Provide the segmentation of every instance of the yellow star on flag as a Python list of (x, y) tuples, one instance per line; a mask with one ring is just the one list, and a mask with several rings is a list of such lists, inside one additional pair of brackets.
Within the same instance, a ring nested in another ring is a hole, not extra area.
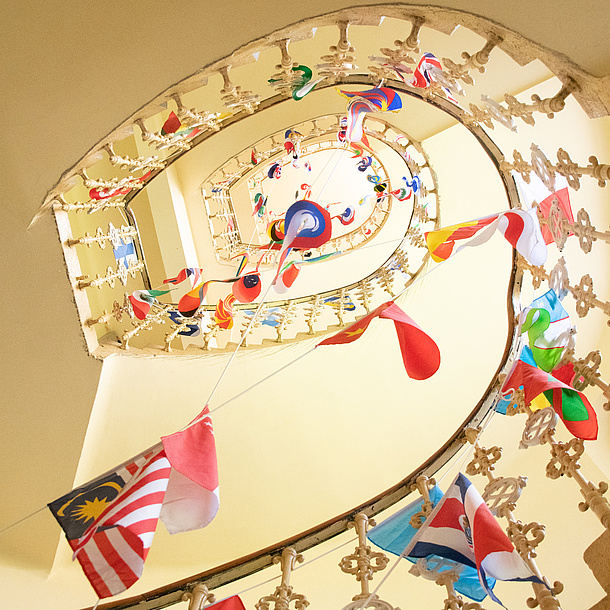
[(356, 336), (357, 336), (363, 333), (365, 329), (363, 328), (359, 328), (353, 331), (346, 331), (345, 334), (347, 336), (351, 336), (349, 337)]

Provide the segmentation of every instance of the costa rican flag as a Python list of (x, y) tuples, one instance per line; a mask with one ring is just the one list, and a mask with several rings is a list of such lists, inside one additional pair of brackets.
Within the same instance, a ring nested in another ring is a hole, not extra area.
[(402, 555), (416, 558), (437, 555), (477, 569), (481, 584), (489, 596), (496, 602), (502, 604), (488, 584), (487, 577), (502, 580), (527, 581), (545, 584), (540, 578), (533, 574), (502, 529), (478, 491), (465, 476), (459, 473), (444, 496), (404, 550)]

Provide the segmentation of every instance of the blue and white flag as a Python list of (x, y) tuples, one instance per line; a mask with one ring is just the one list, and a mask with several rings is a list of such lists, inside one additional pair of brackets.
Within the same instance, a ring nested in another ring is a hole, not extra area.
[(137, 263), (138, 259), (135, 249), (135, 247), (132, 236), (128, 236), (119, 239), (119, 245), (115, 248), (113, 248), (113, 253), (116, 261), (122, 263), (126, 269), (129, 269), (130, 262)]

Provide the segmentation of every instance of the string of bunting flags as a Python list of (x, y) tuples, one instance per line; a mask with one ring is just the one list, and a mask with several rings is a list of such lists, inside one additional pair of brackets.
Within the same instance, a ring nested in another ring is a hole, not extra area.
[[(180, 431), (162, 437), (159, 443), (108, 473), (47, 504), (99, 599), (115, 596), (132, 586), (142, 574), (159, 518), (171, 535), (205, 527), (213, 520), (219, 508), (219, 488), (215, 441), (209, 406), (210, 399), (199, 415)], [(493, 590), (496, 579), (543, 583), (525, 564), (473, 485), (460, 472), (444, 494), (436, 487), (430, 494), (435, 508), (418, 530), (409, 525), (410, 517), (422, 507), (418, 500), (375, 528), (368, 538), (383, 549), (409, 559), (438, 556), (464, 565), (455, 589), (478, 602), (486, 596), (501, 604)], [(597, 414), (584, 394), (573, 387), (574, 366), (559, 364), (574, 330), (558, 296), (551, 289), (522, 311), (520, 329), (527, 341), (501, 389), (506, 404), (517, 389), (523, 390), (527, 405), (544, 396), (541, 406), (551, 404), (571, 434), (586, 441), (598, 438)], [(540, 185), (521, 187), (526, 209), (513, 209), (424, 233), (425, 244), (434, 262), (444, 262), (465, 248), (485, 244), (497, 231), (533, 266), (543, 265), (553, 236), (546, 226), (541, 229), (536, 209), (547, 219), (553, 202), (557, 199), (567, 218), (572, 219), (567, 187), (559, 182), (557, 190), (541, 199)], [(342, 253), (336, 252), (308, 259), (289, 260), (293, 251), (308, 251), (323, 246), (332, 238), (332, 219), (349, 226), (354, 220), (357, 206), (348, 206), (342, 213), (332, 216), (327, 208), (310, 199), (312, 187), (304, 182), (306, 196), (289, 206), (283, 218), (270, 221), (267, 230), (271, 242), (261, 250), (279, 252), (271, 287), (281, 295), (293, 286), (303, 265), (320, 262)], [(212, 282), (231, 284), (231, 292), (219, 300), (213, 317), (220, 328), (232, 328), (234, 303), (254, 303), (262, 292), (261, 257), (253, 270), (246, 272), (253, 249), (248, 249), (241, 256), (233, 277), (218, 279), (203, 279), (204, 269), (187, 267), (155, 289), (133, 291), (129, 298), (135, 317), (144, 320), (160, 298), (188, 281), (191, 287), (168, 313), (172, 321), (183, 323), (198, 314)], [(441, 367), (441, 351), (433, 339), (391, 299), (337, 333), (319, 342), (314, 348), (351, 343), (361, 338), (375, 318), (393, 321), (401, 356), (408, 378), (421, 381), (431, 378)], [(355, 150), (360, 172), (371, 169), (370, 145), (363, 130), (364, 116), (371, 112), (397, 112), (403, 107), (400, 97), (392, 88), (379, 86), (362, 92), (338, 91), (349, 100), (342, 137)], [(409, 84), (415, 87), (428, 87), (438, 76), (441, 64), (431, 53), (424, 53)], [(291, 96), (298, 101), (315, 87), (310, 69), (300, 65), (291, 69), (296, 73)], [(417, 175), (401, 189), (386, 193), (377, 179), (376, 197), (394, 196), (403, 201), (422, 189)], [(296, 168), (300, 162), (300, 133), (286, 130), (284, 147)], [(211, 606), (223, 610), (244, 610), (243, 602), (236, 595)], [(173, 112), (163, 125), (162, 134), (182, 133), (180, 120)], [(265, 218), (268, 195), (257, 193), (253, 214)], [(268, 179), (281, 180), (282, 164), (276, 161), (266, 171)], [(278, 322), (271, 310), (260, 323), (272, 326)], [(190, 337), (200, 330), (192, 323), (180, 333)], [(256, 312), (250, 311), (252, 325), (265, 300), (264, 295)], [(402, 81), (408, 70), (393, 66)], [(198, 130), (186, 131), (185, 135), (192, 138)], [(92, 197), (112, 196), (97, 191)], [(332, 296), (325, 304), (336, 306)], [(252, 164), (259, 162), (252, 150)]]

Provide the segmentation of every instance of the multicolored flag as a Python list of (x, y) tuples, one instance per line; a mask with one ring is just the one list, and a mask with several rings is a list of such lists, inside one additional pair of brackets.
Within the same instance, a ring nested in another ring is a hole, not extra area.
[(170, 289), (165, 290), (159, 289), (153, 289), (149, 290), (136, 290), (127, 298), (131, 304), (135, 317), (141, 320), (145, 319), (151, 308), (154, 304), (158, 303), (156, 297), (169, 293)]
[(167, 314), (171, 321), (178, 325), (182, 325), (184, 326), (183, 330), (179, 331), (178, 335), (189, 337), (194, 337), (200, 334), (201, 329), (198, 323), (192, 324), (186, 324), (187, 319), (182, 316), (179, 311), (175, 310), (168, 310)]
[(320, 342), (318, 346), (350, 343), (358, 339), (365, 331), (373, 319), (377, 317), (394, 320), (394, 322), (405, 369), (410, 378), (420, 380), (426, 379), (434, 375), (440, 366), (440, 351), (433, 339), (428, 335), (405, 313), (392, 300), (383, 304), (356, 322), (338, 333)]
[[(518, 172), (513, 172), (513, 177), (518, 187), (521, 198), (526, 208), (532, 208), (537, 205), (544, 219), (549, 219), (550, 211), (553, 204), (557, 205), (569, 223), (573, 225), (574, 221), (567, 180), (562, 176), (557, 175), (555, 178), (554, 190), (549, 190), (538, 176), (533, 173), (530, 174), (529, 183), (525, 182), (522, 177)], [(544, 241), (547, 245), (553, 243), (554, 239), (549, 226), (545, 224), (541, 226), (541, 230)], [(567, 235), (574, 235), (571, 231)]]
[[(383, 550), (400, 556), (418, 530), (411, 525), (411, 519), (422, 510), (423, 502), (421, 498), (411, 503), (396, 513), (375, 526), (367, 535), (368, 539)], [(454, 583), (454, 587), (457, 592), (475, 601), (483, 601), (488, 593), (481, 586), (476, 568), (462, 564), (458, 564), (459, 576), (458, 580)], [(436, 506), (443, 496), (442, 492), (436, 484), (429, 492), (431, 503)], [(452, 566), (444, 564), (438, 568), (440, 572), (449, 570)], [(495, 580), (488, 578), (488, 584), (491, 589), (495, 586)], [(417, 563), (417, 558), (411, 557), (406, 557), (410, 562)], [(427, 558), (432, 561), (438, 556), (431, 555)]]
[[(510, 244), (531, 264), (535, 266), (541, 265), (546, 261), (547, 251), (540, 229), (539, 223), (534, 210), (522, 210), (516, 209), (424, 233), (425, 242), (435, 263), (447, 260), (451, 255), (468, 246), (476, 246), (488, 241), (496, 229), (501, 232)], [(459, 246), (455, 248), (457, 242), (462, 242)]]
[(159, 517), (171, 534), (204, 527), (214, 518), (218, 508), (218, 482), (216, 453), (211, 421), (207, 407), (187, 429), (166, 437), (148, 452), (135, 458), (115, 471), (78, 488), (49, 504), (49, 508), (64, 531), (69, 543), (85, 574), (100, 599), (122, 593), (141, 577)]
[(402, 108), (402, 101), (397, 92), (392, 89), (385, 87), (377, 87), (369, 90), (358, 92), (350, 92), (342, 90), (338, 90), (341, 95), (350, 99), (347, 109), (347, 115), (346, 138), (348, 142), (360, 142), (364, 135), (362, 124), (366, 113), (377, 111), (389, 111), (396, 112)]
[(439, 60), (430, 52), (425, 52), (420, 59), (417, 66), (414, 71), (414, 77), (408, 82), (411, 86), (419, 88), (428, 88), (433, 80), (433, 71), (436, 70), (442, 71), (442, 66)]
[(499, 580), (526, 581), (544, 584), (542, 580), (533, 574), (506, 535), (477, 490), (463, 474), (459, 473), (443, 497), (423, 524), (417, 531), (403, 552), (405, 556), (417, 558), (437, 555), (477, 569), (482, 587), (495, 602), (501, 603), (492, 590), (487, 577)]
[(533, 266), (539, 266), (545, 264), (547, 257), (547, 249), (542, 235), (538, 218), (535, 209), (526, 210), (514, 209), (500, 215), (498, 225), (498, 229), (515, 249)]
[(171, 111), (168, 117), (161, 128), (161, 135), (164, 136), (175, 134), (180, 135), (186, 135), (189, 139), (201, 132), (201, 129), (196, 127), (192, 128), (187, 125), (183, 124), (174, 111)]
[(260, 294), (262, 289), (262, 285), (260, 273), (254, 272), (242, 276), (232, 285), (232, 292), (240, 303), (250, 303), (256, 300)]
[(346, 226), (352, 223), (355, 219), (355, 209), (353, 206), (349, 206), (340, 214), (332, 217), (332, 219), (338, 219), (342, 225)]
[(177, 132), (181, 126), (181, 122), (177, 115), (172, 110), (164, 123), (161, 129), (161, 135), (166, 136), (164, 135), (172, 134)]
[(300, 266), (293, 262), (289, 262), (281, 270), (275, 282), (274, 287), (275, 292), (279, 294), (284, 294), (291, 288), (301, 272)]
[(78, 559), (85, 574), (100, 599), (118, 594), (133, 585), (142, 574), (145, 560), (151, 545), (170, 477), (171, 466), (163, 450), (159, 448), (147, 459), (142, 467), (121, 490), (116, 497), (78, 539), (70, 541), (74, 553), (73, 557)]
[(329, 212), (316, 203), (308, 200), (300, 200), (291, 205), (285, 214), (284, 227), (285, 234), (279, 258), (278, 270), (272, 284), (275, 284), (283, 268), (287, 257), (293, 248), (307, 250), (320, 247), (330, 240), (332, 235), (332, 222)]
[[(447, 227), (424, 233), (425, 242), (433, 260), (436, 262), (441, 262), (447, 260), (452, 254), (456, 253), (465, 247), (476, 246), (488, 241), (495, 231), (498, 222), (499, 214), (495, 214), (487, 217), (454, 225)], [(460, 242), (460, 245), (456, 248), (456, 242)]]
[(231, 292), (223, 299), (219, 299), (214, 314), (214, 319), (219, 327), (226, 330), (233, 328), (234, 319), (233, 304), (237, 300), (235, 295)]
[(338, 309), (342, 307), (344, 311), (355, 311), (356, 307), (350, 295), (346, 293), (342, 298), (338, 296), (334, 296), (326, 298), (322, 302), (327, 305), (335, 309)]
[(190, 278), (191, 286), (195, 286), (199, 281), (204, 270), (200, 268), (188, 267), (190, 268), (183, 268), (176, 277), (166, 279), (162, 282), (165, 284), (167, 283), (178, 284), (184, 281), (188, 278)]
[(511, 390), (523, 388), (526, 404), (530, 403), (538, 396), (543, 393), (564, 423), (569, 432), (578, 438), (585, 440), (596, 440), (598, 432), (598, 425), (596, 413), (586, 396), (582, 393), (537, 367), (531, 351), (527, 345), (522, 350), (520, 358), (515, 364), (503, 386), (502, 393), (506, 394)]
[(231, 278), (224, 280), (209, 280), (202, 282), (196, 286), (190, 291), (181, 297), (178, 304), (178, 311), (185, 317), (192, 317), (198, 310), (206, 296), (210, 283), (214, 282), (227, 283), (231, 283), (235, 282), (240, 278)]
[(552, 289), (540, 297), (536, 298), (522, 314), (523, 320), (521, 328), (522, 333), (527, 332), (530, 348), (537, 367), (547, 372), (551, 372), (559, 362), (568, 344), (572, 328), (568, 314), (563, 307), (555, 292)]

